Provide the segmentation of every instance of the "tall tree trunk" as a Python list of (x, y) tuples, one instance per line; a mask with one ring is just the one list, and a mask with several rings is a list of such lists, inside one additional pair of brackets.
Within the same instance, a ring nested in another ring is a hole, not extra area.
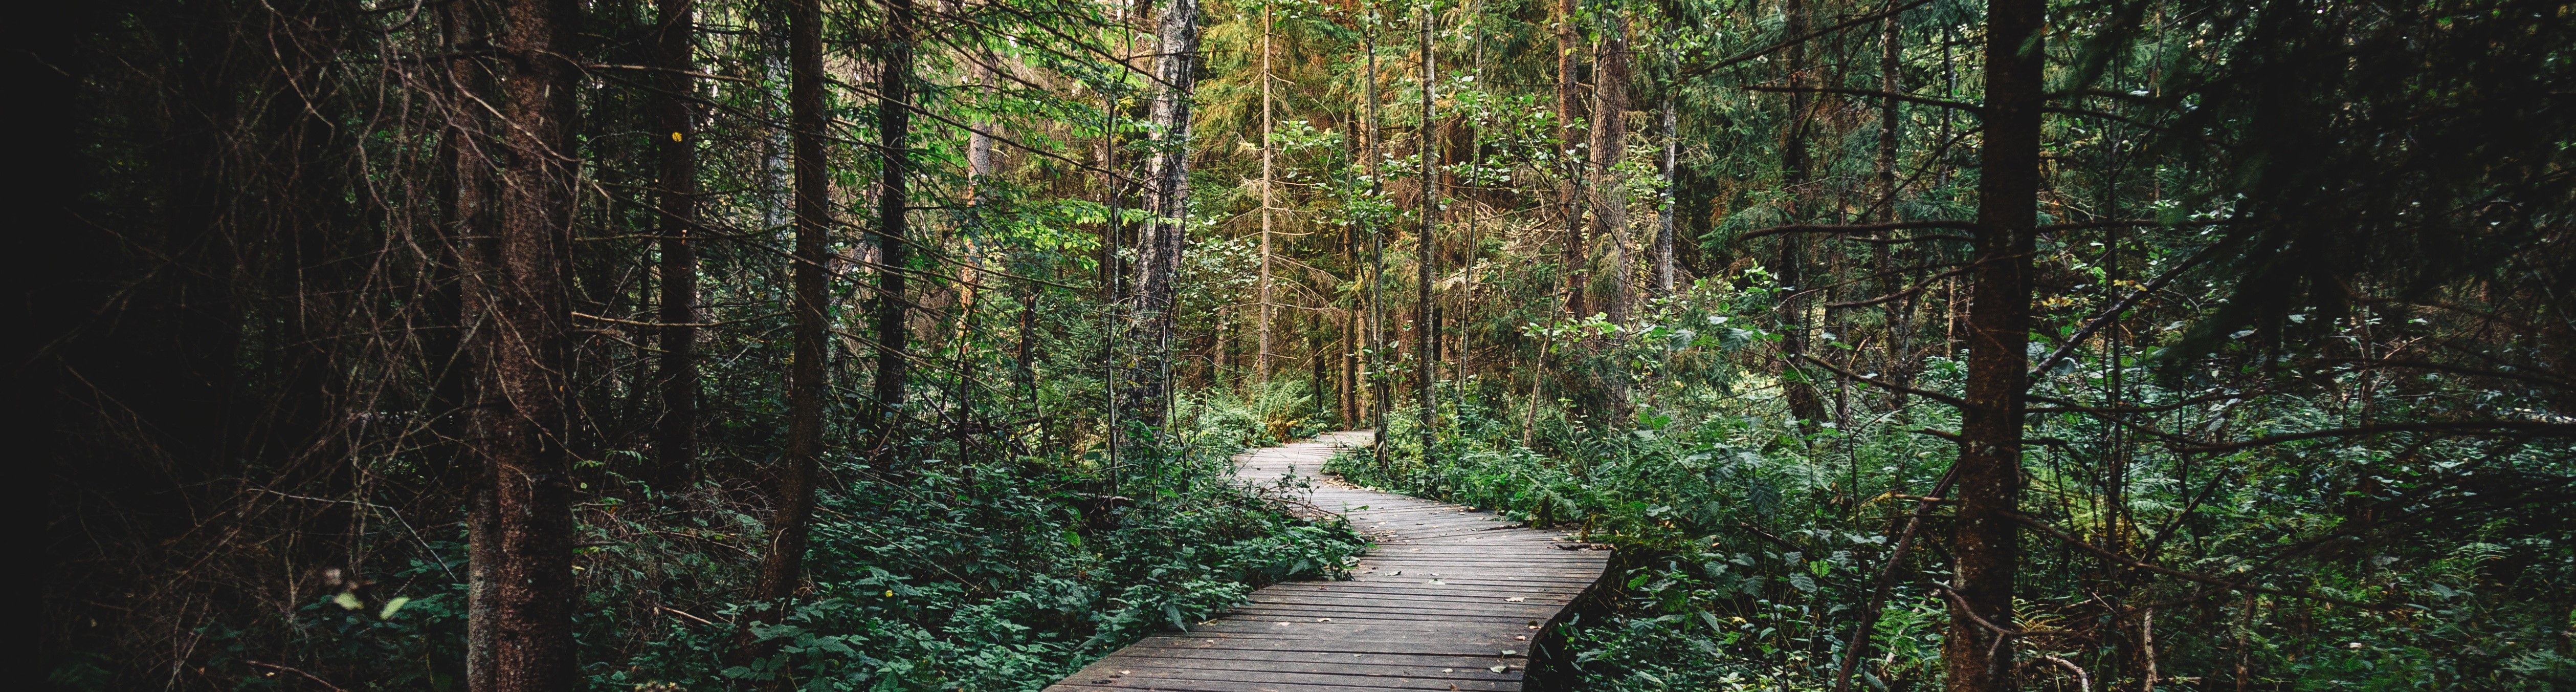
[(1096, 299), (1106, 308), (1101, 311), (1101, 338), (1097, 357), (1103, 404), (1100, 411), (1105, 439), (1104, 450), (1108, 454), (1111, 484), (1115, 484), (1119, 467), (1120, 411), (1118, 379), (1119, 329), (1125, 307), (1125, 274), (1121, 252), (1126, 234), (1121, 221), (1125, 212), (1126, 175), (1121, 174), (1119, 130), (1122, 117), (1117, 94), (1103, 91), (1102, 111), (1103, 121), (1099, 148), (1106, 214), (1098, 249)]
[(1186, 244), (1189, 157), (1196, 53), (1198, 49), (1198, 0), (1168, 0), (1157, 26), (1156, 74), (1164, 86), (1152, 103), (1152, 117), (1157, 126), (1151, 166), (1152, 226), (1145, 241), (1139, 267), (1138, 306), (1153, 338), (1158, 373), (1134, 403), (1135, 413), (1149, 426), (1158, 428), (1164, 423), (1163, 403), (1170, 390), (1168, 360), (1171, 344), (1177, 273)]
[[(1615, 167), (1623, 157), (1627, 131), (1624, 115), (1629, 105), (1630, 58), (1626, 39), (1627, 19), (1624, 11), (1615, 4), (1602, 8), (1605, 16), (1595, 55), (1593, 127), (1590, 147), (1592, 200), (1591, 235), (1607, 243), (1606, 282), (1602, 284), (1601, 307), (1612, 323), (1626, 325), (1631, 309), (1630, 273), (1628, 246), (1628, 211), (1624, 179)], [(1619, 379), (1608, 384), (1612, 392), (1624, 391)]]
[[(1883, 104), (1878, 137), (1877, 166), (1879, 219), (1884, 222), (1897, 221), (1899, 192), (1896, 166), (1899, 149), (1899, 128), (1902, 102), (1890, 95)], [(1886, 304), (1886, 363), (1882, 369), (1889, 381), (1908, 386), (1914, 369), (1911, 315), (1917, 302), (1915, 296)], [(1891, 15), (1882, 21), (1880, 73), (1880, 90), (1889, 94), (1903, 93), (1899, 16)], [(1902, 290), (1900, 279), (1892, 264), (1891, 249), (1887, 243), (1873, 244), (1872, 256), (1876, 295), (1887, 295)], [(1906, 396), (1901, 390), (1887, 393), (1890, 411), (1905, 409)]]
[(694, 0), (658, 0), (658, 46), (664, 69), (660, 74), (659, 117), (668, 137), (656, 138), (659, 151), (659, 239), (661, 286), (659, 318), (666, 326), (661, 328), (659, 373), (663, 410), (656, 429), (656, 483), (665, 493), (696, 480), (698, 375), (695, 354), (697, 335), (697, 252), (694, 241), (697, 212), (696, 134), (691, 103), (694, 86)]
[[(449, 61), (450, 95), (445, 146), (451, 151), (452, 178), (450, 234), (458, 278), (457, 348), (468, 371), (456, 399), (464, 403), (469, 433), (457, 436), (468, 441), (461, 460), (469, 483), (465, 519), (468, 536), (467, 613), (465, 664), (467, 689), (477, 692), (492, 691), (497, 654), (496, 627), (498, 621), (493, 581), (500, 558), (491, 456), (471, 441), (478, 437), (488, 416), (482, 384), (488, 377), (490, 302), (494, 246), (492, 163), (486, 148), (492, 129), (482, 103), (494, 99), (488, 62), (476, 60)], [(463, 0), (440, 7), (449, 50), (458, 51), (483, 44), (491, 6), (483, 1)]]
[[(994, 132), (998, 124), (990, 120), (979, 120), (968, 133), (967, 161), (968, 165), (969, 203), (979, 209), (993, 201), (990, 179), (998, 173)], [(970, 76), (976, 85), (989, 89), (999, 86), (998, 57), (989, 51), (978, 51), (970, 61)], [(961, 8), (948, 10), (953, 13), (963, 11)]]
[(1654, 285), (1658, 295), (1668, 296), (1676, 292), (1676, 227), (1678, 170), (1677, 165), (1678, 141), (1676, 110), (1671, 87), (1667, 87), (1662, 103), (1660, 118), (1663, 149), (1660, 168), (1663, 190), (1658, 208), (1657, 227), (1654, 243)]
[[(1804, 295), (1811, 293), (1804, 278), (1807, 253), (1801, 233), (1781, 233), (1774, 275), (1787, 293), (1779, 308), (1783, 324), (1781, 345), (1784, 394), (1793, 416), (1807, 422), (1823, 420), (1827, 416), (1815, 387), (1800, 376), (1808, 338)], [(1791, 223), (1801, 223), (1808, 176), (1807, 146), (1805, 139), (1809, 99), (1805, 92), (1791, 92), (1790, 122), (1783, 148), (1784, 189), (1783, 216)], [(1788, 83), (1792, 90), (1801, 88), (1806, 67), (1806, 49), (1803, 42), (1793, 44), (1787, 49)], [(1795, 38), (1807, 32), (1804, 0), (1788, 0), (1785, 33)]]
[(1901, 102), (1893, 95), (1901, 92), (1901, 52), (1898, 16), (1892, 14), (1882, 20), (1879, 90), (1890, 95), (1883, 99), (1877, 142), (1875, 174), (1880, 197), (1876, 204), (1882, 222), (1896, 219), (1897, 184), (1896, 167)]
[(1264, 386), (1268, 383), (1272, 351), (1272, 323), (1274, 319), (1272, 217), (1273, 199), (1274, 151), (1272, 139), (1272, 18), (1271, 6), (1267, 2), (1262, 7), (1261, 108), (1261, 210), (1260, 261), (1258, 281), (1259, 319), (1259, 342), (1255, 367), (1255, 381)]
[(1967, 610), (1954, 609), (1943, 651), (1951, 692), (1992, 692), (2012, 689), (2012, 646), (1993, 646), (1998, 635), (1975, 621), (1979, 617), (1999, 627), (2012, 628), (2012, 600), (2019, 556), (2015, 518), (2021, 486), (2021, 452), (2034, 229), (2039, 167), (2043, 54), (2040, 45), (2045, 6), (2041, 0), (1989, 0), (1986, 46), (1985, 137), (1981, 154), (1974, 284), (1969, 316), (1968, 371), (1956, 473), (1958, 505), (1953, 534), (1954, 588)]
[[(1346, 429), (1355, 428), (1359, 419), (1358, 396), (1359, 349), (1358, 334), (1362, 327), (1360, 314), (1364, 305), (1360, 301), (1365, 299), (1364, 293), (1342, 312), (1342, 331), (1340, 340), (1338, 404), (1339, 423)], [(1365, 269), (1359, 263), (1357, 230), (1348, 225), (1343, 225), (1341, 237), (1342, 265), (1349, 267), (1355, 280), (1365, 277)], [(1359, 142), (1357, 117), (1345, 120), (1345, 142), (1355, 144)]]
[[(755, 613), (753, 622), (778, 622), (802, 581), (802, 564), (810, 533), (814, 483), (822, 444), (822, 407), (825, 390), (825, 272), (831, 225), (827, 159), (822, 135), (828, 123), (823, 84), (822, 8), (819, 0), (797, 0), (789, 6), (790, 80), (790, 117), (793, 160), (794, 251), (792, 257), (793, 358), (789, 368), (787, 402), (789, 431), (786, 451), (773, 489), (776, 504), (756, 598), (768, 609)], [(757, 657), (775, 651), (775, 645), (753, 647)]]
[[(1391, 389), (1383, 363), (1386, 344), (1385, 333), (1384, 283), (1385, 267), (1383, 227), (1373, 218), (1368, 227), (1371, 266), (1368, 285), (1369, 339), (1367, 374), (1371, 381), (1369, 405), (1373, 428), (1372, 449), (1374, 461), (1382, 472), (1388, 467), (1386, 409), (1391, 400)], [(1379, 77), (1373, 31), (1379, 18), (1372, 12), (1363, 20), (1362, 37), (1365, 65), (1363, 92), (1367, 123), (1364, 158), (1371, 199), (1382, 194), (1381, 150), (1382, 124), (1377, 89)]]
[[(877, 88), (878, 96), (877, 141), (882, 158), (878, 223), (872, 234), (882, 265), (876, 273), (877, 283), (872, 312), (877, 349), (873, 388), (871, 454), (881, 454), (891, 439), (907, 397), (906, 387), (909, 374), (908, 275), (912, 247), (906, 210), (911, 169), (908, 146), (911, 110), (910, 94), (913, 78), (915, 16), (912, 0), (885, 0), (886, 15), (879, 49), (883, 52)], [(829, 116), (816, 115), (817, 133)]]
[(1421, 114), (1417, 136), (1419, 171), (1416, 331), (1418, 432), (1422, 446), (1421, 460), (1427, 464), (1432, 457), (1436, 436), (1435, 424), (1437, 411), (1435, 393), (1439, 355), (1433, 338), (1439, 327), (1434, 318), (1432, 291), (1437, 261), (1435, 234), (1439, 210), (1436, 165), (1438, 152), (1434, 119), (1435, 109), (1436, 60), (1433, 37), (1434, 14), (1426, 4), (1419, 27), (1418, 61), (1420, 66)]
[(508, 28), (499, 47), (510, 76), (502, 83), (506, 162), (500, 185), (500, 222), (489, 267), (475, 267), (480, 324), (475, 443), (490, 469), (493, 494), (490, 540), (497, 542), (488, 576), (494, 653), (489, 690), (505, 692), (564, 690), (578, 685), (571, 617), (577, 590), (572, 575), (573, 497), (570, 456), (563, 443), (569, 428), (564, 399), (570, 367), (570, 227), (576, 152), (575, 130), (579, 7), (569, 0), (510, 0), (502, 6)]
[(1566, 305), (1569, 315), (1579, 320), (1591, 314), (1586, 297), (1589, 253), (1579, 208), (1582, 192), (1579, 178), (1584, 174), (1577, 142), (1579, 64), (1577, 57), (1579, 35), (1574, 24), (1578, 19), (1575, 0), (1558, 0), (1553, 18), (1557, 53), (1557, 70), (1555, 88), (1556, 137), (1560, 147), (1558, 206), (1566, 227), (1566, 239), (1562, 250), (1567, 294)]

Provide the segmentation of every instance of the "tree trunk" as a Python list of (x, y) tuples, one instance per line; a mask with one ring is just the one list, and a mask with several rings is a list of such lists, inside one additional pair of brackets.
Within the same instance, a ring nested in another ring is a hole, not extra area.
[(1580, 46), (1574, 24), (1578, 19), (1575, 0), (1558, 0), (1553, 19), (1558, 53), (1555, 92), (1556, 137), (1560, 147), (1558, 206), (1566, 227), (1566, 240), (1562, 250), (1567, 294), (1566, 303), (1569, 315), (1579, 320), (1591, 314), (1585, 294), (1589, 280), (1587, 242), (1578, 204), (1582, 194), (1580, 180), (1583, 170), (1577, 144), (1579, 63), (1576, 56)]
[[(1902, 102), (1891, 96), (1883, 104), (1878, 136), (1877, 167), (1879, 221), (1892, 222), (1899, 218), (1897, 206), (1899, 194), (1896, 166), (1899, 149), (1899, 128)], [(1882, 369), (1888, 380), (1901, 386), (1910, 386), (1910, 373), (1914, 371), (1911, 315), (1917, 302), (1916, 296), (1886, 304), (1885, 364)], [(1890, 94), (1902, 93), (1900, 28), (1896, 14), (1882, 20), (1881, 71), (1880, 90)], [(1902, 290), (1900, 278), (1894, 270), (1889, 244), (1873, 244), (1872, 254), (1875, 294), (1883, 296)], [(1907, 396), (1899, 390), (1886, 393), (1889, 410), (1904, 410)]]
[[(1808, 338), (1804, 295), (1810, 292), (1804, 277), (1807, 252), (1800, 233), (1781, 233), (1774, 275), (1787, 293), (1779, 308), (1782, 319), (1783, 391), (1793, 416), (1802, 421), (1819, 421), (1827, 416), (1814, 386), (1800, 376)], [(1805, 92), (1791, 92), (1790, 122), (1783, 147), (1784, 199), (1783, 215), (1789, 223), (1800, 223), (1808, 173), (1805, 129), (1809, 100)], [(1801, 88), (1806, 64), (1806, 51), (1803, 41), (1787, 48), (1788, 84), (1792, 90)], [(1794, 37), (1807, 32), (1803, 0), (1788, 1), (1785, 33)]]
[[(793, 359), (789, 366), (787, 448), (773, 490), (776, 504), (756, 598), (767, 609), (755, 612), (752, 622), (777, 623), (802, 582), (802, 563), (810, 532), (814, 485), (822, 442), (822, 407), (825, 390), (825, 265), (832, 226), (823, 133), (828, 124), (822, 81), (822, 10), (819, 0), (798, 0), (789, 6), (790, 78), (790, 118), (794, 156), (793, 173), (794, 249), (792, 263)], [(765, 657), (777, 647), (767, 644), (751, 647), (752, 655)]]
[[(1359, 417), (1357, 379), (1359, 370), (1358, 334), (1361, 329), (1360, 308), (1359, 300), (1353, 300), (1342, 314), (1337, 401), (1339, 421), (1344, 429), (1356, 428)], [(1355, 280), (1364, 276), (1365, 270), (1359, 263), (1356, 231), (1349, 224), (1342, 227), (1341, 244), (1343, 265), (1350, 268)], [(1345, 121), (1345, 142), (1355, 144), (1359, 141), (1357, 117)]]
[[(1189, 148), (1191, 136), (1195, 59), (1198, 48), (1198, 0), (1169, 0), (1158, 22), (1156, 72), (1164, 86), (1152, 103), (1152, 117), (1157, 126), (1151, 162), (1151, 215), (1155, 218), (1146, 237), (1139, 268), (1138, 305), (1154, 345), (1157, 363), (1167, 363), (1171, 344), (1177, 272), (1186, 244)], [(1163, 402), (1170, 389), (1169, 368), (1164, 366), (1133, 403), (1135, 412), (1150, 428), (1163, 425)]]
[(1419, 29), (1418, 61), (1420, 66), (1421, 114), (1417, 135), (1419, 174), (1417, 276), (1416, 333), (1418, 432), (1422, 446), (1421, 460), (1427, 464), (1434, 454), (1436, 412), (1435, 391), (1439, 356), (1433, 340), (1438, 327), (1434, 318), (1432, 293), (1437, 261), (1435, 234), (1439, 209), (1436, 170), (1437, 152), (1434, 121), (1436, 64), (1432, 26), (1435, 17), (1426, 5)]
[(1997, 636), (1975, 621), (1978, 616), (1999, 627), (2012, 628), (2012, 601), (2019, 556), (2015, 519), (2022, 481), (2020, 464), (2035, 214), (2038, 178), (2043, 56), (2039, 43), (2045, 8), (2042, 0), (1990, 0), (1988, 11), (1984, 116), (1985, 138), (1981, 154), (1974, 282), (1969, 318), (1968, 371), (1957, 465), (1958, 505), (1953, 536), (1954, 584), (1967, 611), (1954, 610), (1943, 651), (1951, 692), (1992, 692), (2012, 689), (2012, 645), (1992, 646)]
[[(878, 86), (878, 142), (882, 158), (878, 223), (872, 234), (882, 265), (876, 273), (877, 285), (873, 306), (874, 338), (878, 341), (873, 386), (871, 454), (881, 454), (891, 439), (907, 397), (909, 330), (906, 322), (911, 248), (906, 210), (911, 169), (909, 160), (910, 90), (913, 78), (914, 16), (912, 0), (887, 0)], [(817, 133), (829, 116), (817, 114)], [(818, 194), (818, 202), (829, 203)]]
[(564, 399), (570, 365), (570, 227), (576, 151), (573, 137), (579, 64), (571, 56), (577, 45), (579, 8), (568, 0), (510, 0), (503, 7), (508, 28), (499, 48), (511, 74), (503, 83), (505, 164), (499, 198), (500, 222), (489, 265), (471, 273), (479, 308), (476, 431), (472, 438), (491, 471), (493, 553), (488, 571), (493, 662), (488, 691), (549, 692), (578, 686), (571, 616), (576, 595), (572, 572), (573, 496), (570, 456), (563, 443), (569, 428)]
[(1898, 16), (1892, 14), (1882, 20), (1879, 90), (1891, 95), (1883, 99), (1878, 135), (1875, 172), (1880, 196), (1877, 205), (1882, 222), (1896, 219), (1897, 181), (1895, 165), (1898, 149), (1898, 132), (1901, 102), (1892, 95), (1901, 93), (1900, 75), (1901, 71)]
[(697, 251), (693, 240), (697, 214), (696, 134), (691, 103), (694, 86), (694, 35), (693, 0), (658, 0), (658, 45), (665, 70), (660, 73), (659, 117), (668, 137), (656, 138), (659, 151), (659, 239), (661, 286), (659, 319), (668, 326), (661, 327), (659, 373), (663, 410), (656, 429), (656, 490), (667, 492), (695, 481), (697, 400), (700, 392), (695, 354), (696, 333)]
[[(998, 164), (993, 133), (999, 125), (992, 120), (978, 121), (968, 134), (967, 161), (968, 165), (969, 203), (979, 208), (991, 203), (994, 197), (989, 180), (998, 173)], [(988, 51), (977, 53), (976, 59), (970, 61), (970, 73), (975, 84), (989, 89), (999, 86), (996, 61), (999, 57)]]
[[(1626, 38), (1627, 22), (1625, 14), (1615, 7), (1606, 7), (1602, 31), (1595, 53), (1593, 126), (1590, 146), (1592, 199), (1591, 236), (1607, 243), (1606, 282), (1602, 283), (1601, 308), (1613, 324), (1626, 325), (1631, 311), (1630, 271), (1627, 244), (1629, 219), (1624, 179), (1615, 168), (1624, 155), (1630, 62)], [(1615, 393), (1625, 391), (1617, 380), (1607, 388)]]
[[(448, 63), (451, 89), (445, 145), (451, 156), (450, 241), (459, 281), (457, 322), (457, 362), (469, 369), (454, 399), (461, 402), (469, 430), (456, 438), (468, 441), (460, 459), (468, 484), (465, 518), (468, 538), (467, 609), (465, 676), (468, 690), (481, 692), (494, 689), (496, 605), (492, 581), (500, 557), (490, 456), (472, 441), (478, 436), (488, 415), (481, 395), (491, 330), (483, 328), (491, 316), (489, 299), (494, 233), (492, 214), (492, 162), (486, 150), (491, 130), (485, 110), (476, 102), (493, 100), (487, 62), (457, 59)], [(450, 51), (480, 45), (487, 39), (483, 29), (490, 6), (481, 2), (460, 1), (440, 7)]]
[[(1385, 265), (1383, 228), (1373, 221), (1368, 228), (1371, 267), (1368, 288), (1368, 350), (1369, 406), (1373, 429), (1372, 450), (1374, 461), (1382, 472), (1388, 467), (1386, 409), (1391, 399), (1391, 393), (1382, 362), (1386, 344), (1384, 325), (1384, 283)], [(1369, 182), (1369, 196), (1376, 199), (1382, 192), (1379, 145), (1382, 133), (1377, 87), (1379, 78), (1374, 40), (1375, 14), (1371, 14), (1363, 20), (1362, 37), (1365, 65), (1365, 77), (1363, 87), (1367, 124), (1364, 146), (1364, 164)]]
[(1258, 281), (1259, 319), (1258, 348), (1255, 365), (1255, 381), (1264, 386), (1268, 383), (1272, 350), (1272, 323), (1274, 319), (1272, 217), (1273, 197), (1274, 151), (1272, 141), (1272, 16), (1270, 4), (1265, 3), (1262, 8), (1261, 107), (1261, 160), (1260, 261)]
[(1660, 169), (1664, 191), (1658, 208), (1657, 230), (1654, 242), (1654, 285), (1658, 295), (1668, 296), (1676, 292), (1676, 230), (1675, 225), (1678, 176), (1677, 162), (1678, 144), (1676, 110), (1669, 86), (1661, 107), (1661, 137), (1664, 143)]

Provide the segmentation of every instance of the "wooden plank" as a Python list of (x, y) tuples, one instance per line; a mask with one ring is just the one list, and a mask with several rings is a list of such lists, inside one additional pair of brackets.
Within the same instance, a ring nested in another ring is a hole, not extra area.
[(1452, 636), (1353, 636), (1324, 639), (1309, 633), (1293, 633), (1278, 635), (1215, 633), (1200, 639), (1180, 641), (1170, 647), (1236, 651), (1318, 652), (1368, 656), (1394, 654), (1474, 657), (1480, 656), (1499, 660), (1509, 658), (1498, 652), (1508, 650), (1526, 654), (1528, 643), (1517, 639), (1465, 640)]
[(1467, 654), (1447, 655), (1392, 653), (1360, 653), (1317, 651), (1220, 649), (1203, 646), (1174, 646), (1183, 638), (1176, 635), (1156, 635), (1125, 649), (1102, 661), (1126, 660), (1133, 658), (1239, 661), (1262, 663), (1301, 663), (1368, 666), (1486, 667), (1511, 661), (1491, 654)]
[(1471, 507), (1351, 487), (1319, 475), (1323, 463), (1339, 451), (1367, 444), (1368, 433), (1328, 433), (1311, 442), (1254, 450), (1236, 457), (1238, 481), (1268, 486), (1291, 474), (1314, 482), (1298, 490), (1315, 509), (1339, 514), (1377, 546), (1362, 557), (1350, 581), (1281, 583), (1254, 591), (1247, 602), (1187, 631), (1156, 635), (1109, 655), (1047, 690), (1165, 690), (1207, 692), (1387, 692), (1393, 690), (1466, 690), (1501, 692), (1520, 690), (1527, 651), (1539, 624), (1556, 617), (1599, 578), (1609, 558), (1607, 552), (1565, 549), (1580, 546), (1561, 532), (1535, 530)]
[[(1147, 646), (1153, 648), (1237, 653), (1264, 652), (1278, 655), (1319, 654), (1365, 659), (1391, 655), (1482, 658), (1498, 662), (1526, 653), (1527, 646), (1514, 646), (1520, 642), (1515, 639), (1482, 640), (1436, 639), (1417, 637), (1356, 637), (1321, 639), (1303, 635), (1264, 635), (1217, 633), (1157, 635), (1128, 648)], [(1507, 650), (1520, 652), (1512, 655), (1500, 654)]]
[(1086, 668), (1071, 679), (1097, 684), (1155, 684), (1163, 681), (1254, 682), (1347, 686), (1376, 686), (1419, 689), (1447, 689), (1451, 684), (1462, 690), (1490, 690), (1515, 689), (1525, 669), (1508, 665), (1499, 674), (1487, 666), (1458, 665), (1445, 667), (1368, 665), (1317, 662), (1307, 663), (1223, 661), (1201, 658), (1126, 657), (1122, 656)]

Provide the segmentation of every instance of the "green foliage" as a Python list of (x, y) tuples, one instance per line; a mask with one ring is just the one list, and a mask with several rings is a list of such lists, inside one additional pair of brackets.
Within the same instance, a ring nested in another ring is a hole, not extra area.
[[(588, 677), (601, 690), (675, 684), (687, 689), (732, 689), (783, 676), (807, 690), (1033, 690), (1149, 633), (1185, 628), (1239, 603), (1252, 588), (1279, 580), (1340, 577), (1363, 544), (1347, 526), (1291, 520), (1253, 491), (1234, 485), (1227, 456), (1241, 448), (1231, 440), (1264, 437), (1257, 418), (1196, 415), (1217, 442), (1189, 453), (1134, 462), (1151, 472), (1129, 475), (1112, 494), (1089, 472), (1067, 471), (1067, 459), (1028, 458), (1007, 464), (967, 465), (931, 460), (893, 474), (845, 458), (828, 470), (846, 483), (822, 493), (820, 515), (868, 519), (817, 522), (807, 565), (809, 585), (777, 625), (749, 627), (750, 639), (780, 645), (768, 660), (738, 661), (742, 622), (771, 604), (742, 601), (748, 553), (708, 554), (764, 544), (758, 523), (720, 508), (637, 517), (595, 514), (587, 532), (635, 539), (584, 551), (586, 606), (580, 624), (585, 647), (631, 652), (585, 663)], [(367, 663), (371, 686), (456, 690), (461, 658), (464, 591), (437, 563), (416, 563), (367, 591), (411, 599), (394, 609), (391, 599), (352, 609), (334, 602), (355, 592), (322, 595), (298, 613), (301, 644), (319, 658)], [(225, 649), (208, 666), (254, 668), (254, 651)], [(64, 685), (84, 689), (82, 668), (64, 666), (55, 674)], [(254, 675), (255, 689), (292, 689), (296, 680)], [(239, 632), (216, 626), (206, 633), (217, 648), (237, 640)], [(466, 569), (458, 544), (437, 545), (454, 570)], [(1243, 411), (1241, 402), (1217, 401), (1184, 410)], [(660, 592), (639, 603), (630, 595), (640, 588)]]
[[(2061, 443), (2034, 446), (2024, 459), (2031, 485), (2024, 511), (2087, 539), (2131, 546), (2154, 564), (2242, 581), (2268, 591), (2217, 590), (2197, 581), (2149, 579), (2130, 600), (2190, 603), (2104, 621), (2090, 597), (2068, 596), (2069, 585), (2104, 584), (2101, 567), (2057, 537), (2024, 531), (2023, 657), (2054, 656), (2088, 667), (2100, 685), (2140, 678), (2098, 642), (2138, 636), (2139, 619), (2152, 618), (2165, 686), (2228, 677), (2241, 663), (2261, 684), (2286, 689), (2553, 689), (2576, 672), (2562, 644), (2576, 578), (2576, 544), (2568, 541), (2569, 456), (2535, 445), (2426, 436), (2401, 445), (2319, 440), (2206, 456), (2167, 447), (2134, 448), (2116, 497), (2074, 463), (2115, 440), (2099, 418), (2068, 412), (2033, 416), (2029, 436)], [(1390, 415), (1393, 462), (1383, 468), (1361, 453), (1338, 456), (1327, 469), (1366, 484), (1488, 508), (1536, 526), (1562, 525), (1621, 548), (1634, 566), (1618, 577), (1613, 609), (1559, 631), (1583, 690), (1826, 689), (1905, 517), (1948, 465), (1951, 443), (1916, 431), (1956, 427), (1946, 407), (1919, 405), (1845, 422), (1796, 423), (1764, 376), (1693, 377), (1692, 358), (1719, 372), (1768, 340), (1762, 332), (1682, 336), (1680, 324), (1758, 320), (1769, 303), (1760, 285), (1738, 292), (1704, 289), (1632, 330), (1582, 324), (1531, 330), (1597, 357), (1633, 360), (1639, 401), (1633, 419), (1585, 421), (1556, 402), (1531, 403), (1499, 388), (1463, 385), (1430, 456), (1413, 443), (1411, 411)], [(2314, 392), (2170, 391), (2152, 386), (2142, 361), (2120, 364), (2137, 406), (2163, 409), (2175, 429), (2232, 429), (2251, 436), (2338, 426), (2358, 403)], [(1949, 609), (1929, 583), (1944, 578), (1937, 556), (1917, 550), (1886, 603), (1860, 677), (1871, 688), (1928, 689), (1939, 686)], [(2371, 404), (2380, 415), (2441, 418), (2452, 405), (2501, 406), (2500, 393), (2427, 378), (2409, 395), (2384, 392)], [(2041, 393), (2109, 383), (2110, 364), (2081, 359), (2039, 383)], [(1960, 363), (1929, 360), (1917, 386), (1957, 396)], [(1920, 540), (1942, 541), (1947, 521), (1936, 507)], [(2416, 533), (2438, 525), (2450, 540), (2426, 541)], [(2029, 673), (2050, 680), (2060, 668)]]

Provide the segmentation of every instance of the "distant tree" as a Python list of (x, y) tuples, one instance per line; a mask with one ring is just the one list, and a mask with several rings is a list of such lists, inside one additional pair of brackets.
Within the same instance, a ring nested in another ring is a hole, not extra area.
[(696, 362), (698, 269), (698, 172), (694, 98), (695, 0), (657, 0), (656, 48), (662, 60), (656, 97), (662, 133), (653, 138), (658, 153), (658, 249), (660, 254), (659, 345), (662, 351), (657, 375), (660, 380), (662, 411), (655, 430), (656, 482), (666, 492), (696, 479), (699, 376)]

